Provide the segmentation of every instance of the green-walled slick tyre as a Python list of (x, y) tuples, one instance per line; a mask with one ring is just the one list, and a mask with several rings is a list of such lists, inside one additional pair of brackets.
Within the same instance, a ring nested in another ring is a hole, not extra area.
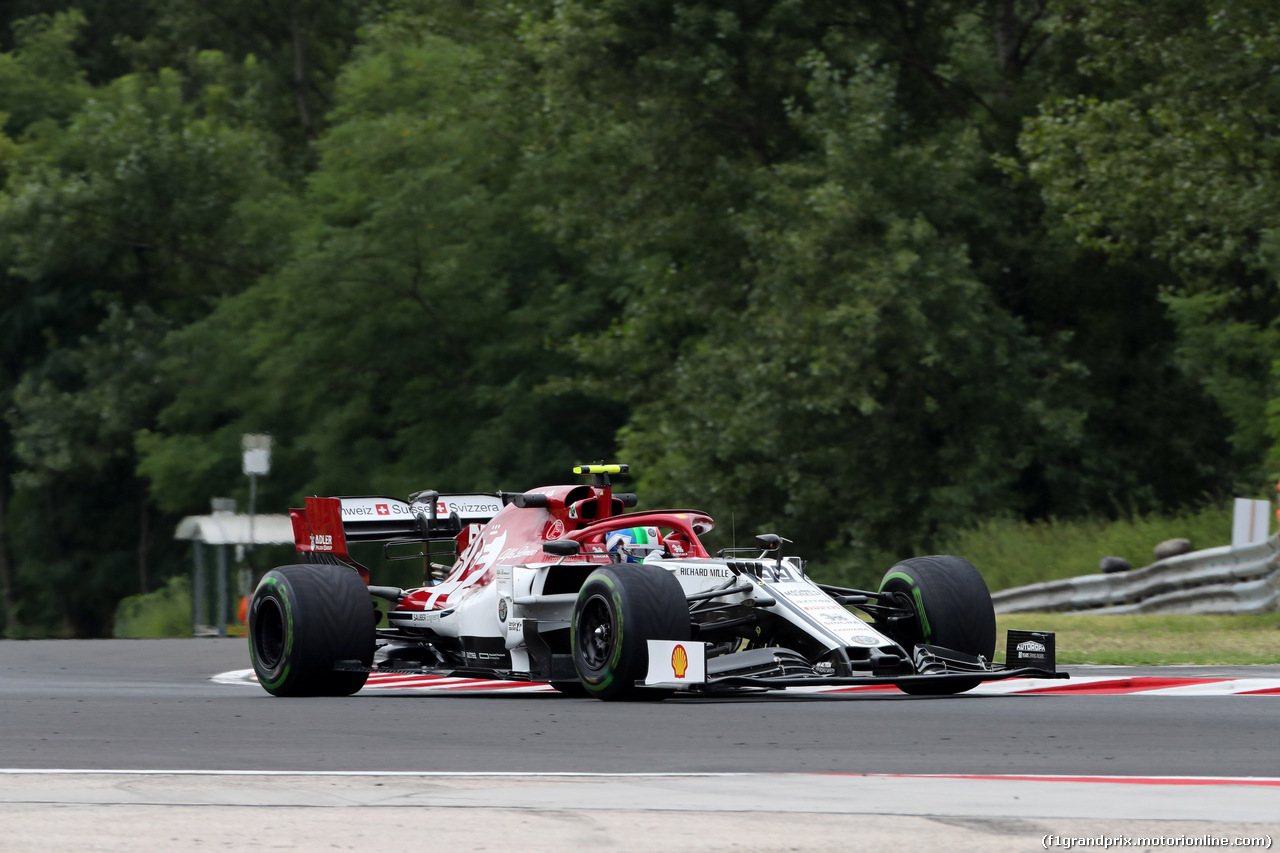
[(648, 640), (688, 641), (692, 634), (686, 598), (678, 580), (668, 570), (644, 564), (620, 564), (594, 571), (581, 588), (574, 608), (571, 636), (575, 668), (582, 686), (589, 695), (604, 700), (656, 700), (668, 697), (673, 691), (636, 687), (635, 682), (644, 678), (648, 670)]
[[(903, 592), (911, 601), (917, 618), (896, 623), (885, 632), (911, 654), (918, 643), (941, 646), (970, 655), (993, 659), (996, 640), (996, 625), (994, 608), (989, 591), (981, 575), (969, 561), (956, 556), (939, 555), (912, 558), (895, 565), (882, 579), (880, 590)], [(913, 695), (944, 695), (964, 692), (980, 685), (981, 678), (967, 679), (926, 680), (900, 683), (898, 688)]]
[(275, 696), (347, 696), (359, 691), (367, 681), (367, 672), (338, 671), (333, 668), (338, 661), (357, 661), (366, 668), (372, 664), (375, 647), (375, 631), (370, 595), (358, 572), (346, 566), (313, 564), (279, 567), (267, 573), (255, 589), (249, 608), (249, 641), (252, 664), (261, 686)]

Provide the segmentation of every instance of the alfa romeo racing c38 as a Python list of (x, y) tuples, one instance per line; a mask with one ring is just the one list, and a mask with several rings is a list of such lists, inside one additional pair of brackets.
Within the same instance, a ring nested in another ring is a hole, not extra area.
[[(348, 695), (360, 690), (371, 672), (427, 673), (549, 683), (561, 692), (610, 700), (665, 698), (674, 692), (705, 693), (826, 685), (892, 684), (909, 694), (953, 694), (987, 681), (1013, 677), (1066, 678), (1055, 670), (1052, 633), (1009, 631), (1005, 665), (994, 663), (996, 628), (991, 598), (981, 575), (968, 561), (954, 556), (917, 556), (890, 567), (876, 591), (840, 588), (813, 581), (799, 557), (782, 555), (783, 538), (766, 533), (753, 546), (708, 553), (700, 538), (714, 527), (707, 513), (684, 509), (634, 511), (636, 495), (614, 493), (610, 476), (627, 472), (625, 465), (588, 465), (573, 469), (593, 482), (487, 494), (414, 493), (406, 502), (386, 497), (315, 497), (291, 512), (299, 563), (271, 570), (260, 581), (249, 604), (249, 650), (259, 683), (279, 696)], [(384, 557), (424, 561), (424, 585), (410, 589), (371, 585), (369, 570), (350, 554), (350, 543), (382, 542)]]

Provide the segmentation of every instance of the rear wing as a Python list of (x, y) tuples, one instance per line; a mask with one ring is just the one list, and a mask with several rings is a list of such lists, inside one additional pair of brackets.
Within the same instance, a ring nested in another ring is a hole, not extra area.
[(342, 559), (348, 559), (347, 542), (384, 542), (408, 539), (423, 541), (456, 537), (467, 525), (487, 522), (503, 508), (503, 500), (499, 495), (476, 494), (440, 494), (428, 491), (416, 494), (407, 502), (392, 498), (373, 496), (336, 497), (307, 497), (304, 509), (290, 509), (296, 549), (301, 553), (324, 553)]

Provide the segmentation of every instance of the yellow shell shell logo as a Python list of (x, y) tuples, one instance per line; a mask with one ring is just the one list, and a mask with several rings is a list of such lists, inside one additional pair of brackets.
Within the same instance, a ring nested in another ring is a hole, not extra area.
[(688, 669), (688, 655), (683, 645), (676, 645), (673, 651), (671, 660), (672, 668), (676, 678), (683, 679)]

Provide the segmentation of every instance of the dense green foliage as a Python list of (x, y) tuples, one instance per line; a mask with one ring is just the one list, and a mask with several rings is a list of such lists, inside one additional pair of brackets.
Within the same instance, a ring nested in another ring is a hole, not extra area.
[(116, 602), (186, 570), (171, 527), (217, 494), (246, 497), (238, 450), (242, 432), (272, 432), (277, 448), (258, 506), (277, 512), (308, 494), (516, 488), (563, 480), (571, 462), (612, 457), (632, 463), (645, 505), (698, 504), (721, 519), (720, 538), (772, 528), (794, 539), (824, 575), (863, 583), (893, 557), (937, 548), (996, 517), (1020, 522), (1173, 513), (1264, 484), (1280, 434), (1276, 169), (1271, 148), (1280, 99), (1272, 74), (1280, 33), (1264, 3), (1191, 0), (1152, 7), (1129, 0), (868, 0), (538, 0), (224, 1), (19, 0), (0, 9), (0, 624), (6, 635), (108, 635)]
[(117, 638), (146, 639), (193, 636), (191, 582), (187, 577), (178, 576), (169, 579), (164, 586), (152, 592), (126, 597), (119, 602), (114, 615), (113, 636)]

